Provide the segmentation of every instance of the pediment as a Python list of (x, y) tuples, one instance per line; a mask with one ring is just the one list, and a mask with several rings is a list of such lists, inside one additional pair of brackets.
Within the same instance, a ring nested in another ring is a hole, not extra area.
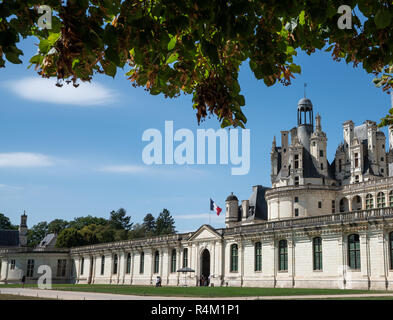
[(188, 240), (188, 241), (203, 240), (219, 239), (222, 237), (221, 236), (215, 229), (208, 225), (202, 225)]

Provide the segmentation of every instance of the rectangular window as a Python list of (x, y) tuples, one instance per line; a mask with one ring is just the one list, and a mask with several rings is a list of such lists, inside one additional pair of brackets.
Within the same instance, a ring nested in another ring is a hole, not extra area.
[(283, 240), (279, 241), (279, 271), (287, 271), (288, 269), (288, 253), (287, 242), (286, 240)]
[(233, 244), (232, 246), (231, 244), (231, 250), (230, 271), (233, 272), (238, 272), (238, 248), (237, 244)]
[(298, 197), (295, 197), (294, 200), (295, 203), (298, 203), (298, 199), (299, 201)]
[(126, 272), (126, 274), (130, 274), (131, 270), (131, 253), (128, 253), (127, 256)]
[(183, 251), (183, 268), (188, 267), (188, 250), (186, 247)]
[(34, 274), (34, 261), (33, 259), (29, 259), (27, 263), (27, 270), (26, 277), (32, 278)]
[(65, 277), (66, 273), (66, 259), (58, 259), (57, 272), (57, 277)]
[(332, 200), (332, 213), (335, 213), (335, 200)]
[(323, 150), (320, 150), (320, 157), (323, 157), (324, 155), (324, 154)]
[(294, 180), (295, 187), (296, 186), (300, 185), (299, 184), (299, 177), (295, 177)]
[(113, 260), (114, 258), (113, 263), (113, 268), (112, 272), (113, 274), (117, 274), (118, 270), (118, 256), (119, 255), (115, 254)]
[(348, 245), (349, 261), (349, 267), (352, 269), (360, 269), (360, 262), (361, 264), (360, 257), (360, 246), (359, 235), (355, 234), (356, 235), (351, 235), (348, 237), (349, 247)]
[(177, 253), (175, 249), (173, 251), (172, 249), (171, 260), (171, 271), (172, 273), (176, 272), (176, 260), (177, 256), (176, 258)]
[(16, 261), (17, 260), (12, 259), (11, 262), (10, 266), (10, 270), (14, 270), (15, 269)]
[(321, 209), (322, 207), (322, 202), (320, 201), (318, 201), (318, 208)]
[(299, 216), (299, 210), (297, 207), (295, 210), (295, 217)]
[(313, 270), (322, 270), (322, 239), (319, 237), (313, 239)]
[(101, 259), (101, 275), (104, 275), (105, 263), (105, 256), (102, 256)]
[(85, 274), (84, 273), (84, 258), (82, 258), (81, 261), (81, 275)]
[(294, 155), (294, 161), (295, 159), (294, 164), (295, 169), (298, 169), (299, 167), (299, 156), (298, 155)]
[(355, 158), (354, 156), (355, 160), (355, 168), (358, 168), (359, 166), (359, 154), (357, 153), (355, 153)]
[(140, 257), (140, 274), (143, 274), (144, 272), (144, 252), (141, 252)]
[(257, 242), (256, 244), (255, 242), (255, 271), (262, 271), (262, 253), (261, 242)]

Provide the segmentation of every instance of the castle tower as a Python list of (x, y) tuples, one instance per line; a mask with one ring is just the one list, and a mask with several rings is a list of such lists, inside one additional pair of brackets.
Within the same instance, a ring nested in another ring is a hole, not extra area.
[(20, 246), (27, 246), (27, 233), (28, 229), (27, 224), (27, 216), (25, 212), (25, 210), (23, 214), (21, 217), (21, 222), (19, 226), (19, 242)]
[(303, 98), (298, 101), (297, 116), (298, 127), (297, 130), (297, 135), (301, 144), (309, 151), (310, 149), (310, 138), (313, 131), (314, 124), (313, 113), (313, 106), (311, 100)]
[(326, 134), (322, 130), (321, 121), (321, 117), (318, 113), (315, 119), (316, 126), (315, 130), (312, 135), (310, 142), (311, 144), (310, 149), (310, 153), (313, 158), (314, 164), (320, 174), (324, 176), (328, 175), (328, 170), (327, 154), (326, 156), (327, 150), (327, 141)]
[(238, 198), (232, 193), (228, 196), (226, 200), (226, 215), (225, 219), (226, 227), (232, 227), (239, 219), (239, 209)]

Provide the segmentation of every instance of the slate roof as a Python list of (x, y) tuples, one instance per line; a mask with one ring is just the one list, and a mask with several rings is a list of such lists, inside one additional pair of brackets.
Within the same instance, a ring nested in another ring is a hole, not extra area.
[(56, 241), (57, 239), (57, 235), (53, 233), (49, 234), (47, 234), (42, 240), (39, 244), (38, 247), (42, 248), (43, 247), (55, 246)]
[(0, 230), (0, 247), (8, 247), (19, 246), (19, 231), (17, 230)]
[(268, 219), (268, 210), (267, 203), (265, 199), (265, 192), (271, 188), (264, 187), (260, 185), (258, 185), (253, 187), (253, 192), (250, 197), (249, 200), (249, 205), (250, 207), (254, 207), (254, 211), (253, 214), (247, 217), (247, 220), (259, 219), (266, 220)]

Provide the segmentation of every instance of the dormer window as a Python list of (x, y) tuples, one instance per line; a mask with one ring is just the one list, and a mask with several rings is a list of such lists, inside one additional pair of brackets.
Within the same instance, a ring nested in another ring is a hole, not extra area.
[(294, 180), (295, 187), (296, 186), (300, 185), (299, 184), (299, 177), (295, 177)]
[(359, 166), (359, 154), (357, 153), (355, 153), (355, 168), (358, 168)]
[(297, 155), (294, 155), (294, 161), (295, 163), (294, 162), (295, 169), (298, 169), (299, 167), (299, 155), (295, 154)]

